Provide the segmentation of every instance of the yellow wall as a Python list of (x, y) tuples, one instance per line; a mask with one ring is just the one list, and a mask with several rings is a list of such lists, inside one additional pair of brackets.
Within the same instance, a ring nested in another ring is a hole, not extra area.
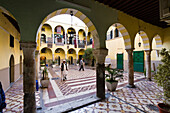
[(54, 53), (54, 58), (57, 59), (58, 59), (58, 56), (60, 56), (60, 59), (65, 59), (65, 54), (64, 50), (61, 50), (60, 48), (60, 53)]
[[(23, 53), (21, 49), (20, 51), (20, 45), (19, 41), (20, 39), (20, 34), (10, 22), (0, 13), (0, 19), (1, 17), (0, 26), (0, 57), (0, 71), (4, 73), (0, 73), (0, 79), (3, 85), (4, 90), (7, 90), (8, 87), (10, 87), (9, 74), (9, 63), (11, 55), (15, 56), (14, 57), (14, 66), (15, 64), (14, 71), (14, 81), (16, 81), (20, 76), (20, 55), (22, 55), (22, 61), (23, 59)], [(10, 47), (10, 33), (14, 38), (14, 48)]]
[(164, 35), (163, 42), (163, 47), (169, 49), (170, 49), (170, 27), (163, 30)]
[(52, 28), (50, 26), (44, 25), (43, 24), (42, 28), (45, 28), (45, 32), (43, 31), (41, 31), (41, 33), (46, 35), (46, 37), (47, 41), (49, 40), (47, 39), (48, 37), (52, 37)]
[[(109, 59), (116, 60), (117, 58), (117, 53), (125, 53), (124, 55), (126, 55), (125, 49), (124, 42), (123, 38), (121, 37), (112, 39), (106, 41), (106, 47), (108, 50), (108, 54), (106, 58), (111, 58)], [(124, 60), (127, 60), (127, 57), (124, 57)]]
[(46, 49), (47, 53), (40, 53), (40, 57), (43, 56), (45, 56), (47, 60), (52, 60), (52, 51), (50, 49)]
[(78, 32), (79, 38), (79, 40), (84, 40), (85, 38), (85, 36), (83, 36), (83, 32), (85, 31), (80, 31)]

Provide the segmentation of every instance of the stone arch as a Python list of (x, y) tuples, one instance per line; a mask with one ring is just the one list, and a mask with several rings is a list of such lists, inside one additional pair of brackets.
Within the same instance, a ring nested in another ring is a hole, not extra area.
[(65, 32), (67, 32), (62, 25), (57, 25), (56, 27), (55, 25), (54, 32), (55, 33), (57, 34), (56, 30), (57, 32), (57, 27), (61, 27), (61, 30), (63, 30), (63, 33), (61, 34), (65, 35)]
[[(69, 49), (68, 49), (67, 53), (67, 57), (70, 62), (70, 64), (74, 64), (72, 63), (76, 64), (76, 50), (72, 48), (71, 48)], [(72, 60), (72, 61), (71, 62), (71, 60)]]
[(144, 31), (139, 31), (138, 33), (142, 39), (143, 42), (144, 50), (150, 50), (150, 46), (149, 39), (147, 35)]
[[(70, 11), (73, 11), (73, 16), (75, 16), (84, 22), (88, 28), (88, 31), (92, 33), (93, 37), (95, 43), (94, 44), (97, 49), (100, 45), (99, 38), (98, 40), (99, 36), (96, 29), (94, 25), (88, 17), (80, 11), (72, 8), (63, 8), (65, 9), (60, 9), (53, 12), (46, 17), (42, 22), (39, 28), (40, 29), (43, 23), (44, 23), (50, 19), (51, 18), (58, 15), (63, 14), (70, 14)], [(38, 36), (38, 33), (37, 34)]]
[[(54, 51), (54, 56), (56, 63), (57, 61), (59, 65), (61, 61), (62, 62), (65, 58), (65, 53), (66, 53), (64, 49), (60, 48), (56, 48), (55, 53)], [(58, 60), (59, 58), (60, 56), (60, 61)]]
[(12, 54), (9, 61), (9, 78), (10, 84), (14, 82), (15, 73), (15, 69), (14, 56)]
[[(79, 39), (80, 40), (84, 40), (86, 38), (86, 34), (84, 30), (83, 29), (79, 29), (78, 33)], [(82, 37), (80, 37), (81, 34)], [(81, 33), (82, 31), (82, 35)]]
[(155, 39), (156, 45), (157, 48), (162, 47), (162, 41), (161, 37), (157, 34), (157, 36), (156, 34), (152, 40), (153, 43), (153, 39)]
[(121, 34), (124, 40), (125, 49), (130, 49), (132, 47), (131, 42), (130, 36), (127, 30), (123, 25), (119, 23), (116, 23), (112, 25), (108, 28), (110, 29), (112, 27), (116, 27)]
[(70, 48), (69, 50), (68, 48), (67, 54), (69, 54), (69, 51), (72, 50), (74, 51), (72, 52), (76, 54), (76, 50), (72, 48)]
[(84, 49), (80, 49), (78, 52), (78, 58), (80, 61), (82, 57), (83, 57), (85, 49), (84, 51)]
[(41, 49), (40, 54), (41, 52), (40, 57), (43, 56), (47, 57), (46, 58), (46, 60), (52, 60), (52, 53), (53, 53), (51, 49), (47, 47), (45, 47)]
[(41, 35), (41, 40), (40, 38), (41, 43), (44, 42), (42, 43), (46, 43), (46, 39), (47, 39), (45, 34), (43, 32)]

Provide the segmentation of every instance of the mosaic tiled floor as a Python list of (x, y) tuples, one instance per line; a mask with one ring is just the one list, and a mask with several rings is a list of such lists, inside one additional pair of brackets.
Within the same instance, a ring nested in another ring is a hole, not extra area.
[[(18, 81), (14, 83), (10, 89), (5, 93), (7, 106), (5, 107), (7, 108), (2, 111), (5, 113), (19, 113), (23, 112), (23, 94), (24, 96), (23, 91), (23, 81), (22, 76)], [(36, 92), (36, 102), (37, 106), (40, 106), (40, 98), (39, 93), (41, 92), (37, 91)]]
[[(162, 101), (156, 98), (156, 93), (158, 92), (162, 92), (162, 89), (156, 86), (154, 82), (146, 81), (144, 80), (144, 76), (139, 74), (134, 74), (136, 88), (132, 89), (128, 88), (125, 87), (127, 83), (127, 76), (126, 72), (124, 78), (120, 81), (119, 85), (116, 91), (112, 93), (107, 91), (111, 96), (107, 99), (96, 103), (86, 107), (84, 107), (75, 111), (71, 111), (74, 113), (101, 113), (99, 112), (106, 113), (117, 113), (115, 112), (121, 113), (142, 112), (154, 113), (158, 112), (154, 109), (156, 109), (155, 105), (159, 102), (161, 102)], [(57, 105), (61, 105), (70, 101), (73, 101), (77, 99), (81, 99), (89, 96), (95, 94), (96, 87), (95, 86), (95, 70), (87, 69), (84, 71), (79, 72), (77, 67), (73, 66), (69, 69), (69, 73), (67, 77), (68, 79), (67, 81), (63, 82), (60, 81), (60, 72), (58, 68), (49, 69), (50, 84), (48, 88), (49, 89), (43, 89), (43, 98), (41, 98), (44, 102), (45, 107), (49, 108), (54, 107)], [(6, 98), (7, 106), (4, 110), (5, 113), (21, 113), (23, 110), (23, 91), (22, 78), (20, 78), (6, 93)], [(38, 91), (37, 93), (36, 91), (36, 96), (37, 106), (40, 106), (40, 96), (39, 97), (40, 91)]]
[[(78, 71), (78, 66), (71, 66), (68, 73), (67, 80), (65, 81), (61, 81), (60, 78), (60, 71), (59, 67), (51, 68), (47, 69), (49, 70), (50, 84), (48, 88), (43, 90), (43, 99), (46, 107), (52, 107), (61, 104), (78, 99), (87, 97), (88, 96), (95, 94), (96, 90), (96, 77), (95, 70), (94, 70), (87, 68), (86, 67), (85, 71)], [(127, 73), (124, 73), (124, 78), (119, 81), (119, 84), (117, 89), (120, 89), (127, 85)], [(144, 76), (139, 74), (135, 74), (135, 82), (139, 81), (144, 79)]]
[(138, 88), (124, 88), (116, 91), (112, 93), (109, 92), (111, 96), (103, 101), (99, 102), (96, 103), (71, 112), (72, 113), (159, 113), (157, 106), (156, 108), (157, 103), (162, 102), (162, 101), (156, 98), (156, 94), (159, 92), (162, 92), (162, 89), (158, 87), (157, 86), (154, 82), (146, 81), (141, 81), (137, 83), (134, 85)]

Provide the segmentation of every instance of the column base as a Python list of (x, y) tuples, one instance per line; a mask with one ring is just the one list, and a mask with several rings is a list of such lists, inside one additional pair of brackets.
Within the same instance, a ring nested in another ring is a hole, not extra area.
[(36, 107), (35, 94), (34, 92), (30, 93), (24, 93), (24, 113), (36, 113)]
[(135, 85), (131, 85), (129, 84), (125, 87), (130, 88), (136, 88), (136, 86)]
[(151, 78), (147, 78), (148, 81), (152, 81)]

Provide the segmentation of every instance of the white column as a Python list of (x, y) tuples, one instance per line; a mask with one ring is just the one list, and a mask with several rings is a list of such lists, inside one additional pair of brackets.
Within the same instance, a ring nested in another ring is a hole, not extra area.
[(54, 29), (52, 27), (52, 44), (54, 44)]
[(67, 31), (65, 31), (65, 44), (67, 44)]
[(78, 33), (76, 30), (76, 39), (77, 49), (78, 47), (78, 36), (79, 38)]
[(52, 54), (52, 61), (54, 61), (54, 54)]
[(67, 59), (67, 54), (65, 54), (65, 59)]

